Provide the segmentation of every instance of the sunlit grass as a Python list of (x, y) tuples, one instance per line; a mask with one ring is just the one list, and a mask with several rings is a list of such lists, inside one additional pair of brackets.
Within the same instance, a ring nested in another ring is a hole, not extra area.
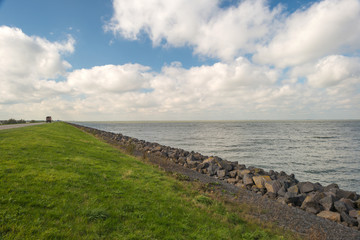
[(223, 203), (192, 188), (192, 184), (177, 179), (137, 159), (123, 154), (118, 150), (79, 130), (64, 123), (48, 124), (0, 131), (0, 239), (284, 239), (283, 237), (248, 223), (242, 219), (239, 212), (230, 212), (228, 207)]

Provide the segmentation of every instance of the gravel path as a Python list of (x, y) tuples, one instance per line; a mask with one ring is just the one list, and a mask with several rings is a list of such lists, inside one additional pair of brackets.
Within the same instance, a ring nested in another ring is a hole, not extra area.
[(9, 129), (23, 127), (31, 126), (36, 125), (44, 124), (44, 122), (40, 122), (42, 123), (34, 123), (18, 124), (14, 124), (4, 125), (0, 125), (0, 130)]

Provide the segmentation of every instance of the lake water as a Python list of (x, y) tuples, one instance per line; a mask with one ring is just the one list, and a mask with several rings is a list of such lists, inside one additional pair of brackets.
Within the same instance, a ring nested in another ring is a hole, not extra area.
[(202, 153), (208, 156), (215, 155), (231, 161), (238, 161), (239, 163), (262, 168), (266, 170), (284, 171), (289, 174), (293, 172), (299, 181), (305, 181), (318, 182), (324, 185), (336, 182), (343, 189), (355, 191), (360, 194), (360, 121), (356, 120), (352, 121), (231, 121), (209, 122), (76, 122), (79, 124), (110, 132), (119, 133), (132, 137), (169, 146)]

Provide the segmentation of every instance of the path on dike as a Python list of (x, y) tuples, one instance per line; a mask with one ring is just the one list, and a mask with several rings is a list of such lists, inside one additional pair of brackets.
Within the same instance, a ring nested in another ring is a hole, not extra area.
[(34, 123), (18, 124), (14, 124), (4, 125), (0, 125), (0, 130), (15, 128), (30, 126), (43, 124), (46, 122), (42, 122), (40, 123)]

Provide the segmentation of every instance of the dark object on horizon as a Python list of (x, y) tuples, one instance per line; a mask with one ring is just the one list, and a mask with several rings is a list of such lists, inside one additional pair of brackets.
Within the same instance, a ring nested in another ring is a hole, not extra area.
[(51, 116), (47, 116), (46, 119), (46, 123), (51, 123), (52, 121), (52, 117)]

